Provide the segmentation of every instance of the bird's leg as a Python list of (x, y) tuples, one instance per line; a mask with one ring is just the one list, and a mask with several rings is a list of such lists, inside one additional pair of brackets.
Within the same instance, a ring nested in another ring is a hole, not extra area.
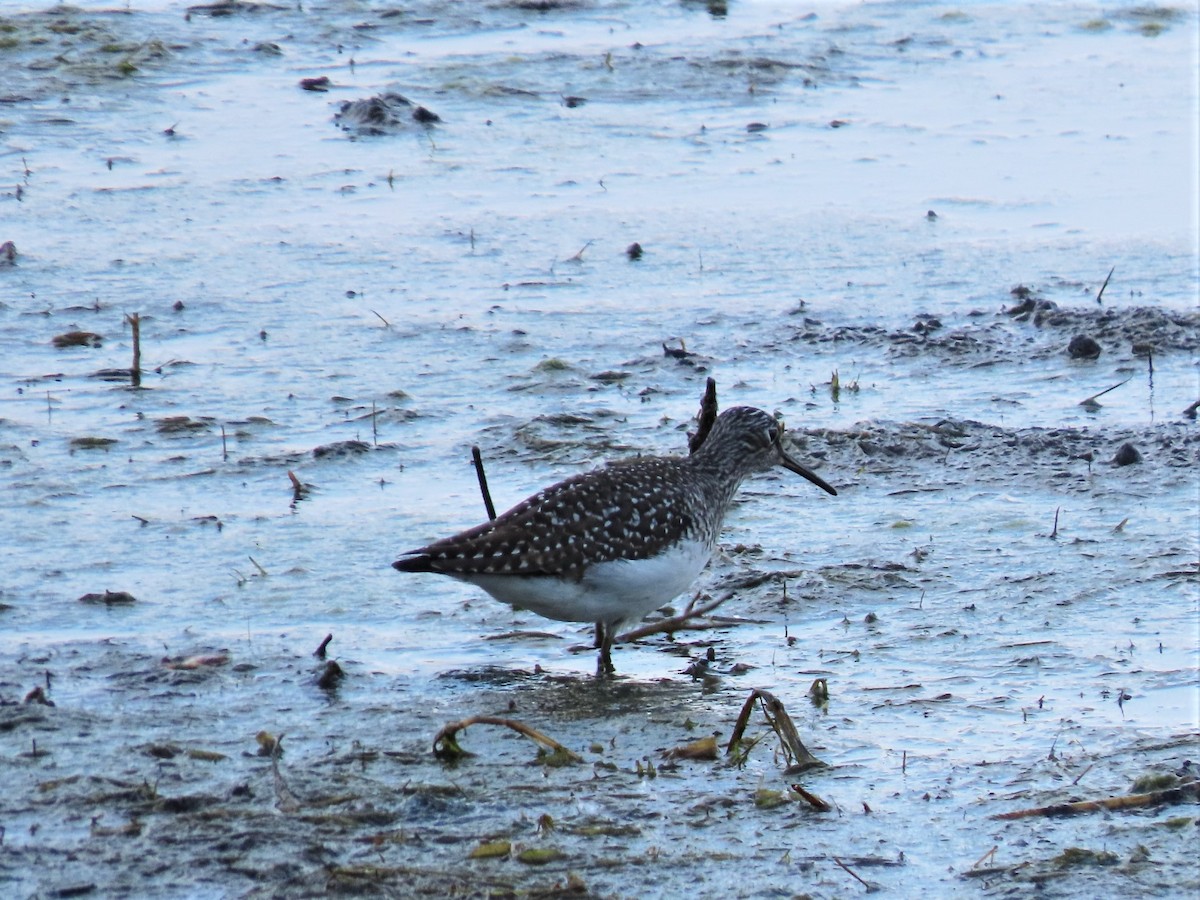
[(597, 666), (597, 677), (601, 678), (612, 674), (616, 671), (611, 659), (611, 648), (615, 631), (612, 625), (603, 621), (597, 621), (595, 628), (595, 646), (599, 651)]

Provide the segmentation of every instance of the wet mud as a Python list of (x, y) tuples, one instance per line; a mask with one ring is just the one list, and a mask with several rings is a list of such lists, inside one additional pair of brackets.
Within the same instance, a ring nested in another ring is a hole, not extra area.
[[(5, 9), (0, 34), (0, 894), (25, 897), (676, 896), (1191, 896), (1196, 890), (1200, 540), (1197, 536), (1200, 372), (1190, 110), (1196, 11), (1172, 7), (852, 5), (801, 10), (774, 3), (179, 4)], [(596, 680), (591, 629), (511, 611), (461, 585), (392, 572), (395, 554), (484, 519), (470, 451), (479, 446), (498, 506), (608, 458), (686, 451), (709, 376), (723, 405), (758, 404), (786, 421), (796, 455), (839, 489), (830, 499), (781, 472), (746, 484), (713, 562), (694, 587), (615, 648), (616, 679)], [(803, 765), (785, 723), (821, 766)]]

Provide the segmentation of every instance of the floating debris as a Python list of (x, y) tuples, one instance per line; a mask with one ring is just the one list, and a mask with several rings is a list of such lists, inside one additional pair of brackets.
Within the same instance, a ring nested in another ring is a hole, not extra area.
[(51, 342), (54, 347), (61, 349), (73, 347), (81, 347), (98, 348), (102, 346), (103, 338), (100, 334), (87, 331), (72, 331), (53, 337)]
[(78, 598), (78, 602), (90, 604), (104, 604), (108, 606), (119, 605), (130, 605), (136, 602), (136, 598), (130, 593), (123, 591), (110, 591), (106, 590), (102, 593), (88, 593)]

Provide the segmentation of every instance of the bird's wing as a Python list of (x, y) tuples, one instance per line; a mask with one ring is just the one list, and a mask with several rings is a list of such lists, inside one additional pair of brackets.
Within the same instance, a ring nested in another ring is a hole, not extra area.
[(464, 574), (554, 575), (579, 579), (585, 564), (620, 559), (644, 559), (655, 555), (692, 530), (693, 520), (690, 498), (680, 482), (678, 463), (674, 460), (654, 459), (611, 464), (601, 469), (573, 477), (541, 491), (491, 521), (416, 550), (395, 565), (404, 570)]

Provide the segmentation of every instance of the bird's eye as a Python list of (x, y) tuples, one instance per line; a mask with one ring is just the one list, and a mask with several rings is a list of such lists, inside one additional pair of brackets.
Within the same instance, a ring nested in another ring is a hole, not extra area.
[(778, 439), (779, 435), (778, 428), (774, 426), (770, 426), (764, 429), (765, 446), (773, 445)]

